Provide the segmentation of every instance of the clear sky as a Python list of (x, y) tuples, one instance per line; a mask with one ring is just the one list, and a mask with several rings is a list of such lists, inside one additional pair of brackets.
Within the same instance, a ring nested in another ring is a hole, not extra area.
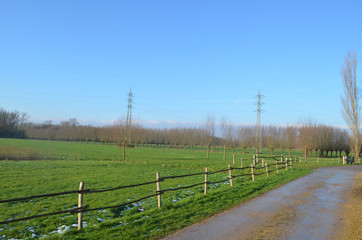
[(361, 85), (362, 43), (362, 1), (343, 0), (339, 1), (292, 1), (212, 1), (183, 0), (107, 1), (56, 1), (24, 1), (0, 0), (0, 108), (28, 113), (31, 117), (30, 121), (41, 122), (49, 119), (57, 122), (77, 117), (81, 124), (96, 124), (111, 123), (127, 113), (127, 97), (130, 87), (133, 93), (133, 117), (148, 127), (162, 127), (186, 124), (198, 124), (203, 122), (208, 114), (214, 114), (217, 121), (224, 118), (235, 123), (254, 123), (256, 119), (256, 97), (259, 90), (263, 96), (262, 124), (293, 124), (310, 117), (324, 124), (339, 126), (346, 125), (342, 118), (340, 97), (343, 92), (340, 70), (347, 50), (354, 50), (358, 56), (359, 63), (357, 76)]

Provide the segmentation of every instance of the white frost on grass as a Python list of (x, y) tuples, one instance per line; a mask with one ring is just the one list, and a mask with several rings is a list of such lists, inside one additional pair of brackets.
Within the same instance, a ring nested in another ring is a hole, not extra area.
[[(78, 228), (78, 224), (72, 224), (71, 226), (63, 225), (57, 228), (57, 230), (51, 232), (47, 235), (43, 235), (42, 238), (45, 237), (47, 237), (49, 235), (56, 234), (62, 234), (67, 231), (71, 230), (72, 227)], [(86, 222), (82, 222), (83, 227), (86, 227), (87, 225), (87, 223)]]
[(33, 233), (35, 232), (35, 227), (33, 226), (29, 227), (26, 227), (25, 229)]
[(177, 202), (181, 200), (181, 198), (179, 197), (176, 199), (172, 199), (172, 202)]
[(56, 231), (51, 232), (50, 234), (52, 234), (56, 233), (61, 234), (71, 229), (71, 227), (69, 226), (63, 225), (59, 227), (58, 227)]
[(39, 236), (37, 234), (33, 233), (32, 234), (31, 238), (38, 238)]
[(140, 218), (133, 221), (133, 222), (137, 222), (143, 219), (148, 218), (150, 217), (148, 216), (144, 216)]
[(125, 224), (122, 223), (124, 222), (118, 222), (120, 223), (111, 227), (113, 228), (125, 225)]
[[(85, 227), (87, 226), (87, 223), (86, 222), (82, 222), (82, 226)], [(73, 227), (78, 228), (78, 224), (72, 224), (71, 226)]]

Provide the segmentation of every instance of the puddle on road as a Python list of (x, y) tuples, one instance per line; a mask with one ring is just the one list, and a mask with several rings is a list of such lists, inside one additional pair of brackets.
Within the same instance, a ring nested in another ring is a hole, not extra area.
[[(297, 208), (298, 213), (303, 217), (290, 229), (290, 233), (287, 238), (293, 240), (318, 239), (329, 239), (333, 238), (334, 228), (338, 220), (337, 217), (337, 211), (340, 207), (340, 204), (345, 201), (345, 197), (351, 186), (353, 179), (353, 174), (350, 174), (348, 170), (340, 170), (334, 169), (335, 174), (326, 176), (321, 180), (324, 184), (318, 184), (319, 186), (312, 190), (310, 196), (306, 199), (306, 203), (299, 206)], [(319, 171), (330, 171), (328, 170), (322, 169)]]

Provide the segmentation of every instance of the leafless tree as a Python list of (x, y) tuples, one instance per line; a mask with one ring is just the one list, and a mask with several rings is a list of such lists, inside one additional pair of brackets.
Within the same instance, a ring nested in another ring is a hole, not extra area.
[(279, 137), (278, 134), (279, 136), (278, 128), (275, 126), (270, 126), (266, 127), (263, 127), (264, 133), (263, 133), (265, 144), (270, 150), (271, 151), (271, 155), (274, 155), (274, 151), (278, 146), (279, 140), (278, 142)]
[(129, 134), (126, 122), (126, 121), (122, 119), (115, 122), (113, 127), (114, 141), (118, 143), (118, 145), (122, 147), (123, 155), (122, 153), (123, 159), (124, 161), (126, 157), (126, 146), (128, 139)]
[(240, 126), (238, 133), (238, 139), (240, 147), (243, 149), (243, 154), (245, 154), (247, 149), (252, 141), (251, 139), (253, 135), (253, 127), (245, 126)]
[(307, 153), (309, 152), (310, 157), (312, 156), (312, 152), (317, 148), (317, 144), (318, 140), (317, 135), (318, 135), (317, 130), (317, 125), (313, 119), (309, 118), (299, 127), (299, 139), (301, 147), (304, 148), (304, 158), (306, 162), (307, 160)]
[(220, 124), (222, 135), (222, 140), (224, 148), (224, 152), (223, 157), (224, 161), (226, 158), (226, 147), (230, 146), (233, 140), (233, 135), (232, 130), (233, 128), (231, 123), (229, 122), (224, 118), (221, 121), (221, 126)]
[(336, 139), (336, 151), (337, 151), (339, 156), (342, 156), (342, 151), (343, 151), (348, 155), (350, 151), (350, 143), (349, 145), (350, 140), (349, 135), (347, 131), (348, 130), (336, 129), (337, 130), (335, 135)]
[(25, 136), (25, 132), (23, 127), (26, 120), (28, 119), (27, 114), (23, 113), (22, 114), (17, 111), (13, 111), (11, 112), (4, 109), (0, 108), (0, 137), (4, 137), (11, 138), (15, 137), (16, 138), (24, 138)]
[(361, 148), (360, 134), (359, 132), (360, 122), (360, 118), (359, 93), (359, 89), (357, 86), (356, 72), (357, 68), (357, 57), (355, 52), (349, 51), (345, 57), (345, 62), (341, 69), (341, 73), (343, 78), (344, 94), (341, 98), (342, 103), (343, 107), (342, 112), (342, 116), (346, 122), (352, 133), (352, 138), (350, 142), (355, 158), (356, 163), (360, 163), (359, 156)]
[(291, 152), (296, 146), (297, 141), (297, 137), (298, 133), (297, 132), (297, 128), (294, 126), (288, 126), (287, 128), (286, 126), (285, 133), (287, 141), (287, 148), (289, 152), (289, 157), (291, 157)]
[(211, 114), (209, 114), (205, 122), (205, 126), (207, 137), (207, 159), (209, 159), (210, 146), (211, 147), (212, 146), (214, 137), (215, 135), (215, 116)]
[(175, 128), (173, 128), (169, 130), (169, 133), (170, 143), (173, 144), (176, 149), (178, 149), (179, 139), (179, 134), (180, 136), (179, 129)]

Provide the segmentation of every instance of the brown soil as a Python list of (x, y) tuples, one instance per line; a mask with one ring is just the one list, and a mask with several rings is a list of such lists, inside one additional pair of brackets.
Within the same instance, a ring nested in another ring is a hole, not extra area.
[(259, 231), (260, 232), (254, 232), (251, 237), (250, 235), (248, 239), (254, 239), (273, 240), (282, 239), (283, 237), (287, 232), (288, 227), (295, 221), (297, 217), (295, 208), (289, 207), (288, 207), (268, 221)]

